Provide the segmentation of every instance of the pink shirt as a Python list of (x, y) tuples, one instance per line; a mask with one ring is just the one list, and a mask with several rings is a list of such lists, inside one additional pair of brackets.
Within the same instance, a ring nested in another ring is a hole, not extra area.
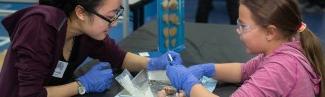
[(313, 70), (310, 64), (307, 59), (304, 55), (299, 41), (284, 43), (277, 49), (271, 54), (266, 56), (261, 54), (257, 56), (241, 66), (242, 81), (243, 83), (241, 87), (234, 92), (231, 97), (314, 97), (319, 95), (320, 81), (320, 77)]

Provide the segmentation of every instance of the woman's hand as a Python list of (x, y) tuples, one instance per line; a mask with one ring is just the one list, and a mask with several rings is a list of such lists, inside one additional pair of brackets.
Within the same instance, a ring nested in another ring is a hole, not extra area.
[[(170, 58), (171, 57), (173, 62), (177, 64), (182, 64), (182, 60), (180, 54), (176, 52), (172, 51), (169, 51), (159, 57), (155, 58), (153, 58), (149, 59), (149, 61), (147, 67), (148, 70), (165, 70), (167, 65), (170, 65)], [(170, 57), (168, 56), (170, 55)]]
[(86, 93), (95, 92), (102, 92), (107, 89), (111, 87), (112, 82), (113, 78), (112, 69), (108, 69), (108, 64), (106, 63), (100, 63), (96, 65), (89, 71), (84, 75), (78, 78), (77, 80), (85, 87), (86, 91)]

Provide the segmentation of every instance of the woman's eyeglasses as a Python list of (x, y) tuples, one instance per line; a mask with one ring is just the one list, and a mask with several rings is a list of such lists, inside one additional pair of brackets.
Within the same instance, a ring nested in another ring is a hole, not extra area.
[(109, 23), (109, 25), (115, 21), (123, 14), (124, 8), (125, 7), (120, 6), (118, 10), (117, 8), (116, 14), (111, 18), (108, 18), (100, 14), (96, 11), (85, 7), (83, 6), (85, 10), (96, 15), (97, 16), (101, 18)]

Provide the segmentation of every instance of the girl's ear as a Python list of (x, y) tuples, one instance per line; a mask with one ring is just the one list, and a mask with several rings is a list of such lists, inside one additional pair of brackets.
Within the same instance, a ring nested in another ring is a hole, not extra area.
[(87, 15), (87, 14), (85, 10), (82, 6), (78, 5), (75, 7), (75, 11), (74, 11), (76, 15), (77, 18), (81, 20), (85, 20), (85, 19)]
[(273, 25), (269, 25), (268, 27), (267, 25), (266, 32), (266, 40), (271, 41), (269, 40), (274, 40), (276, 37), (277, 35), (278, 37), (279, 33), (277, 27)]

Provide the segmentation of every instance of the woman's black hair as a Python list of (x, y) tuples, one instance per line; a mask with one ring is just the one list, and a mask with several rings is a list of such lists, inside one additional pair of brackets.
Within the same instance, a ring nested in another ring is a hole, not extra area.
[(87, 8), (85, 9), (95, 10), (96, 8), (103, 0), (39, 0), (39, 4), (44, 5), (52, 6), (60, 9), (64, 11), (67, 16), (70, 17), (74, 10), (77, 5), (82, 5), (80, 6)]

